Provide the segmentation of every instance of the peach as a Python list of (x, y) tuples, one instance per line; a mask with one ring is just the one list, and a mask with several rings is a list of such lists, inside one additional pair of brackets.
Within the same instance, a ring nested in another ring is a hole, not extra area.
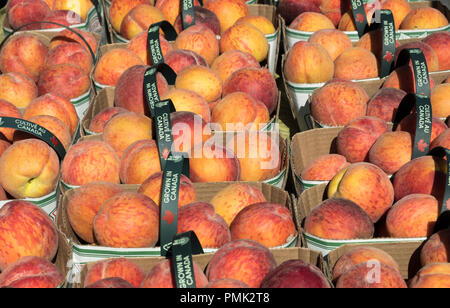
[(420, 273), (419, 273), (411, 280), (409, 284), (409, 288), (424, 288), (428, 289), (433, 288), (449, 288), (450, 286), (450, 274), (436, 274), (420, 275)]
[[(4, 152), (11, 144), (11, 143), (2, 139), (0, 139), (0, 157)], [(3, 189), (2, 187), (0, 190), (0, 200), (5, 200), (7, 199), (6, 194)]]
[(301, 172), (301, 177), (303, 180), (314, 181), (330, 181), (341, 169), (346, 167), (350, 164), (343, 155), (337, 154), (325, 154), (317, 157), (308, 163), (305, 167)]
[[(7, 20), (12, 29), (17, 29), (28, 24), (42, 21), (50, 13), (51, 9), (45, 1), (41, 0), (22, 0), (20, 1), (15, 1), (8, 5), (7, 10)], [(40, 28), (40, 24), (36, 24), (21, 28), (21, 30), (34, 30)]]
[(92, 224), (95, 216), (101, 208), (104, 202), (115, 195), (124, 191), (118, 184), (100, 181), (95, 181), (83, 185), (76, 189), (68, 200), (66, 207), (67, 215), (70, 225), (75, 233), (84, 241), (91, 244), (95, 244), (95, 241)]
[(157, 145), (154, 140), (138, 140), (127, 147), (124, 152), (120, 164), (120, 179), (123, 184), (141, 184), (151, 175), (157, 172), (161, 171), (159, 153)]
[[(172, 259), (168, 259), (159, 262), (149, 270), (139, 288), (176, 288), (176, 284), (173, 278), (172, 267)], [(198, 288), (203, 288), (208, 284), (208, 280), (201, 267), (194, 261), (193, 266), (194, 276), (197, 289)]]
[(0, 209), (0, 224), (1, 228), (0, 237), (0, 268), (3, 272), (9, 266), (20, 259), (27, 256), (32, 256), (44, 258), (49, 261), (53, 259), (58, 249), (58, 234), (56, 226), (48, 215), (43, 210), (33, 203), (23, 200), (15, 200), (7, 203)]
[(99, 245), (110, 247), (137, 248), (148, 247), (154, 247), (159, 238), (159, 209), (155, 202), (146, 196), (140, 193), (124, 192), (116, 195), (106, 201), (98, 213), (94, 217), (93, 224), (94, 236)]
[(450, 115), (450, 84), (446, 83), (442, 83), (444, 84), (439, 84), (434, 87), (431, 91), (430, 97), (432, 108), (432, 114), (436, 117), (441, 118), (445, 118)]
[(10, 72), (12, 73), (0, 74), (0, 100), (6, 101), (10, 103), (16, 107), (21, 108), (27, 107), (30, 102), (38, 96), (38, 89), (33, 80), (26, 76), (20, 73)]
[(345, 50), (352, 47), (352, 44), (349, 37), (342, 31), (335, 29), (323, 29), (314, 32), (309, 38), (308, 41), (310, 43), (316, 43), (320, 45), (325, 48), (328, 53), (333, 61)]
[(190, 179), (194, 182), (219, 182), (236, 181), (240, 180), (241, 171), (240, 162), (231, 150), (225, 147), (207, 142), (205, 143), (200, 143), (195, 145), (193, 149), (194, 156), (190, 158)]
[(165, 20), (165, 16), (163, 14), (161, 10), (154, 6), (149, 4), (140, 4), (132, 8), (124, 17), (120, 29), (120, 33), (124, 38), (129, 40), (133, 38), (137, 35), (144, 31), (147, 31), (150, 26), (155, 23)]
[(279, 174), (280, 172), (282, 162), (281, 153), (279, 146), (279, 136), (273, 136), (266, 132), (249, 131), (238, 133), (231, 138), (230, 137), (227, 145), (235, 154), (240, 164), (240, 179), (243, 181), (258, 182), (271, 179)]
[(443, 189), (445, 181), (446, 175), (445, 159), (431, 156), (421, 156), (423, 157), (416, 158), (407, 163), (400, 168), (395, 175), (393, 181), (393, 185), (395, 193), (395, 200), (397, 201), (410, 194), (424, 194), (433, 195), (438, 200), (442, 200)]
[(378, 90), (370, 99), (367, 106), (367, 115), (377, 117), (387, 122), (393, 122), (395, 115), (397, 109), (399, 105), (403, 98), (407, 93), (401, 89), (391, 88), (386, 87)]
[(11, 195), (15, 198), (35, 198), (44, 196), (54, 191), (57, 184), (60, 166), (59, 160), (55, 151), (43, 141), (36, 139), (28, 139), (16, 142), (5, 151), (0, 158), (0, 185)]
[(365, 211), (353, 201), (346, 199), (333, 197), (322, 202), (309, 213), (306, 218), (304, 224), (304, 231), (318, 237), (333, 240), (364, 239), (369, 239), (373, 237), (374, 231), (374, 225), (372, 221)]
[(27, 120), (33, 117), (41, 115), (46, 115), (55, 117), (62, 121), (70, 130), (72, 137), (75, 132), (78, 126), (79, 120), (76, 110), (73, 104), (67, 99), (53, 93), (49, 93), (44, 95), (40, 96), (33, 100), (31, 102), (25, 109), (23, 113), (23, 118)]
[(411, 160), (412, 150), (412, 140), (411, 136), (408, 132), (397, 131), (393, 132), (387, 132), (379, 137), (370, 149), (368, 156), (368, 161), (378, 166), (387, 174), (393, 174), (399, 170), (402, 166)]
[(177, 88), (191, 90), (204, 97), (208, 103), (216, 100), (221, 97), (222, 91), (222, 82), (217, 74), (210, 68), (205, 66), (199, 65), (192, 65), (182, 69), (178, 74), (176, 79), (175, 86)]
[(335, 66), (334, 75), (335, 78), (339, 78), (351, 80), (367, 79), (371, 78), (375, 78), (379, 76), (378, 67), (378, 63), (376, 58), (374, 54), (366, 49), (359, 47), (352, 47), (347, 49), (338, 56), (334, 62)]
[(86, 20), (87, 15), (88, 11), (94, 6), (90, 0), (54, 0), (53, 9), (54, 10), (69, 10), (74, 12), (81, 16), (82, 20)]
[(178, 49), (170, 51), (164, 56), (165, 62), (168, 65), (174, 70), (174, 72), (178, 74), (183, 68), (193, 65), (199, 65), (207, 67), (208, 65), (205, 59), (196, 53), (192, 51), (188, 50), (182, 50)]
[(437, 9), (432, 7), (419, 7), (414, 9), (413, 9), (406, 15), (401, 24), (399, 29), (403, 30), (426, 29), (440, 28), (448, 25), (448, 21), (446, 17)]
[(311, 114), (314, 119), (323, 125), (334, 126), (344, 126), (354, 119), (366, 115), (367, 104), (369, 97), (366, 91), (360, 86), (357, 83), (347, 80), (332, 79), (312, 94), (311, 99)]
[(214, 281), (218, 279), (227, 278), (235, 279), (244, 282), (251, 288), (256, 288), (260, 286), (264, 278), (271, 271), (276, 267), (275, 259), (271, 251), (266, 247), (254, 241), (245, 239), (233, 240), (222, 246), (213, 256), (206, 269), (206, 275), (209, 281)]
[(436, 32), (429, 35), (421, 41), (427, 44), (433, 49), (437, 56), (439, 65), (439, 70), (450, 70), (450, 57), (448, 51), (450, 47), (450, 33), (442, 31)]
[(162, 96), (161, 94), (161, 99), (164, 100), (170, 99), (174, 105), (176, 112), (185, 111), (194, 113), (198, 115), (208, 124), (211, 120), (211, 112), (208, 103), (205, 98), (193, 91), (185, 89), (177, 89), (173, 88), (165, 92)]
[[(212, 111), (212, 122), (220, 127), (223, 131), (246, 130), (258, 130), (269, 121), (269, 114), (266, 106), (261, 102), (254, 99), (248, 94), (244, 92), (233, 92), (222, 98)], [(262, 108), (262, 115), (258, 118), (258, 109)], [(244, 112), (235, 113), (239, 109)]]
[(332, 270), (333, 280), (336, 281), (343, 274), (355, 266), (362, 263), (372, 261), (377, 261), (384, 264), (389, 266), (397, 270), (400, 274), (400, 268), (398, 264), (392, 256), (383, 250), (375, 247), (367, 246), (362, 246), (351, 249), (338, 259), (334, 266)]
[(425, 58), (427, 65), (428, 71), (431, 72), (440, 70), (439, 65), (439, 61), (438, 57), (436, 53), (432, 47), (426, 43), (422, 41), (418, 41), (416, 42), (412, 42), (404, 44), (396, 48), (395, 53), (395, 60), (397, 61), (398, 56), (402, 50), (416, 48), (421, 50)]
[[(149, 52), (148, 51), (147, 43), (148, 35), (147, 31), (144, 31), (133, 37), (128, 43), (126, 47), (139, 56), (144, 63), (151, 66), (153, 63)], [(162, 54), (164, 58), (167, 53), (173, 49), (171, 43), (165, 39), (163, 35), (160, 34), (159, 38)]]
[(99, 134), (103, 132), (106, 122), (110, 120), (112, 117), (121, 112), (125, 112), (129, 111), (121, 107), (108, 107), (103, 110), (93, 117), (89, 125), (89, 130), (94, 133), (99, 133)]
[[(89, 48), (95, 55), (97, 50), (98, 44), (97, 40), (94, 35), (90, 32), (85, 31), (80, 29), (74, 29), (70, 30), (66, 29), (60, 32), (55, 36), (51, 40), (49, 47), (50, 50), (54, 48), (59, 45), (67, 43), (79, 43), (89, 52)], [(81, 39), (77, 34), (79, 34), (84, 40)]]
[[(405, 131), (410, 133), (413, 138), (415, 136), (416, 120), (416, 113), (413, 113), (408, 115), (399, 122), (396, 128), (397, 131)], [(434, 116), (432, 116), (432, 120), (430, 142), (433, 142), (435, 138), (448, 128), (446, 124), (441, 120), (438, 118)]]
[(51, 66), (44, 70), (40, 76), (38, 83), (39, 95), (44, 95), (48, 93), (52, 93), (63, 97), (67, 99), (74, 99), (84, 94), (89, 91), (91, 85), (89, 72), (86, 72), (84, 69), (77, 65), (68, 63), (66, 64), (59, 64)]
[(124, 18), (128, 13), (130, 11), (136, 6), (142, 4), (153, 4), (153, 2), (148, 0), (112, 0), (111, 5), (109, 9), (109, 20), (114, 30), (119, 33), (120, 31), (122, 22)]
[(81, 16), (74, 12), (69, 10), (52, 10), (49, 15), (44, 18), (43, 22), (47, 22), (41, 24), (41, 29), (53, 29), (58, 28), (56, 29), (63, 28), (59, 25), (63, 25), (69, 27), (74, 25), (78, 25), (83, 23)]
[(328, 197), (331, 198), (335, 197), (340, 198), (345, 198), (353, 201), (361, 207), (369, 216), (374, 223), (378, 221), (389, 209), (392, 205), (394, 200), (394, 191), (392, 183), (385, 172), (380, 168), (373, 164), (364, 162), (359, 162), (351, 165), (347, 168), (340, 171), (332, 180), (328, 188)]
[(99, 181), (105, 181), (120, 184), (119, 173), (120, 160), (113, 148), (105, 142), (100, 140), (84, 140), (72, 145), (67, 152), (61, 167), (61, 180), (70, 185), (82, 185), (90, 182)]
[(223, 245), (231, 240), (230, 230), (226, 222), (219, 214), (215, 213), (214, 207), (210, 204), (205, 202), (195, 202), (183, 206), (179, 209), (178, 216), (178, 227), (177, 232), (181, 233), (189, 231), (194, 231), (199, 240), (200, 243), (203, 248), (218, 248), (223, 246)]
[(386, 122), (376, 117), (362, 116), (350, 121), (338, 134), (336, 143), (337, 149), (337, 153), (342, 155), (346, 158), (348, 162), (353, 163), (365, 161), (368, 161), (369, 151), (379, 137), (388, 131), (388, 127)]
[[(398, 67), (391, 72), (385, 79), (382, 85), (383, 88), (395, 88), (400, 89), (408, 93), (414, 93), (416, 92), (414, 80), (414, 74), (411, 66), (405, 65)], [(434, 80), (429, 76), (428, 81), (431, 90), (435, 85)]]
[(381, 9), (386, 10), (390, 10), (392, 13), (394, 18), (395, 28), (397, 30), (399, 29), (401, 24), (404, 19), (409, 13), (411, 11), (411, 7), (407, 0), (383, 0), (381, 3)]
[(215, 194), (209, 202), (214, 206), (215, 212), (222, 216), (229, 226), (233, 220), (238, 213), (243, 209), (248, 206), (255, 203), (266, 202), (266, 199), (262, 192), (257, 188), (250, 185), (246, 183), (235, 183), (226, 186)]
[(285, 245), (294, 239), (297, 233), (291, 212), (288, 208), (280, 204), (268, 202), (250, 204), (239, 212), (232, 221), (230, 225), (231, 237), (233, 240), (240, 239), (251, 239), (267, 247), (275, 247)]
[(144, 115), (131, 112), (124, 112), (118, 114), (109, 120), (104, 127), (103, 136), (103, 140), (112, 147), (120, 158), (123, 157), (124, 151), (132, 144), (137, 141), (142, 140), (152, 139), (152, 120)]
[(108, 278), (105, 278), (97, 281), (89, 285), (85, 286), (85, 288), (99, 288), (103, 289), (108, 288), (115, 288), (122, 289), (131, 288), (135, 288), (132, 284), (121, 278), (117, 277), (112, 277)]
[(222, 97), (224, 97), (233, 92), (245, 92), (254, 98), (264, 103), (266, 106), (270, 114), (276, 110), (278, 103), (278, 88), (275, 79), (267, 68), (263, 67), (259, 68), (247, 67), (248, 68), (243, 68), (231, 74), (228, 79), (224, 83)]
[(68, 63), (80, 66), (86, 73), (90, 73), (93, 66), (93, 61), (91, 56), (86, 50), (83, 46), (77, 43), (66, 43), (57, 46), (50, 50), (45, 63), (46, 68), (59, 64)]
[(348, 0), (331, 0), (333, 1), (326, 0), (322, 0), (318, 2), (320, 12), (326, 16), (332, 21), (335, 26), (337, 26), (342, 15), (348, 9), (350, 4)]
[(326, 16), (320, 13), (314, 12), (304, 12), (299, 15), (289, 24), (289, 28), (300, 31), (315, 32), (319, 30), (326, 29), (335, 29), (335, 26), (331, 20)]
[(439, 208), (438, 201), (433, 196), (422, 194), (410, 194), (397, 201), (388, 212), (386, 218), (386, 224), (387, 230), (390, 236), (399, 238), (422, 237), (429, 237), (433, 232), (434, 225), (439, 213)]
[[(161, 193), (163, 177), (163, 172), (156, 172), (147, 178), (139, 187), (138, 192), (145, 195), (150, 198), (159, 206), (161, 202)], [(183, 206), (197, 201), (196, 191), (192, 184), (191, 180), (184, 175), (181, 175), (180, 180), (178, 203), (179, 208)]]
[(247, 23), (238, 23), (225, 30), (220, 39), (220, 54), (230, 50), (239, 50), (250, 54), (255, 57), (258, 62), (261, 62), (267, 58), (268, 53), (269, 49), (269, 45), (265, 36), (263, 32), (251, 24)]
[[(20, 110), (15, 106), (7, 101), (3, 100), (0, 99), (0, 116), (12, 117), (17, 118), (22, 118), (22, 116)], [(1, 128), (0, 131), (1, 136), (5, 138), (7, 140), (12, 142), (13, 138), (15, 130), (10, 128)]]
[[(194, 15), (195, 25), (201, 25), (207, 27), (217, 36), (221, 34), (220, 22), (216, 14), (209, 10), (203, 7), (199, 6), (194, 6)], [(174, 27), (179, 34), (184, 30), (182, 24), (182, 18), (181, 14), (177, 16), (174, 22)]]
[(0, 275), (0, 287), (5, 288), (56, 288), (60, 286), (64, 283), (64, 276), (56, 266), (48, 260), (44, 258), (35, 256), (26, 256), (19, 259), (4, 269)]
[[(135, 65), (125, 70), (117, 81), (114, 94), (114, 105), (125, 109), (129, 111), (148, 116), (150, 116), (150, 111), (144, 95), (144, 75), (149, 66), (141, 65)], [(167, 82), (161, 73), (157, 73), (156, 77), (157, 83), (157, 87), (159, 95), (163, 95), (167, 92), (169, 87)]]
[(267, 275), (261, 283), (261, 288), (331, 288), (329, 281), (319, 268), (311, 264), (309, 264), (301, 260), (296, 260), (292, 259), (283, 262), (270, 272)]
[(95, 68), (93, 77), (95, 81), (99, 83), (104, 85), (115, 86), (123, 73), (128, 69), (136, 65), (146, 65), (139, 56), (132, 51), (126, 48), (119, 48), (110, 50), (101, 56), (97, 63)]
[(255, 15), (251, 16), (250, 15), (242, 17), (236, 21), (236, 24), (241, 23), (248, 23), (254, 26), (260, 30), (264, 35), (269, 35), (275, 33), (276, 31), (275, 27), (270, 19), (266, 17), (261, 15)]
[[(173, 26), (175, 23), (175, 21), (181, 12), (180, 7), (180, 1), (178, 0), (160, 0), (156, 1), (155, 6), (160, 9), (163, 13), (165, 17), (166, 20), (169, 21)], [(194, 0), (194, 7), (199, 6), (201, 5), (198, 1), (199, 0)]]
[(215, 59), (211, 66), (211, 67), (219, 76), (224, 83), (230, 75), (238, 70), (242, 68), (251, 67), (260, 68), (259, 62), (251, 54), (237, 50), (230, 50), (223, 53)]
[(202, 143), (207, 141), (212, 135), (212, 131), (208, 123), (195, 113), (184, 111), (179, 111), (171, 113), (170, 117), (172, 126), (173, 146), (173, 151), (177, 152), (181, 152), (185, 153), (192, 154), (192, 148), (198, 143)]
[(121, 278), (128, 282), (137, 288), (142, 282), (145, 276), (144, 271), (134, 262), (130, 260), (123, 257), (119, 257), (117, 258), (110, 258), (95, 262), (88, 270), (85, 277), (84, 284), (86, 286), (90, 285), (102, 279), (116, 277)]
[(222, 34), (229, 28), (236, 23), (236, 21), (242, 17), (249, 15), (248, 6), (241, 0), (208, 0), (204, 7), (209, 10), (213, 12), (218, 18), (220, 22), (221, 28)]
[(394, 268), (383, 263), (368, 261), (356, 265), (341, 275), (336, 284), (336, 288), (407, 288), (406, 283), (400, 273)]
[(223, 279), (217, 279), (208, 283), (205, 287), (206, 288), (249, 288), (249, 286), (245, 283), (238, 280), (226, 278), (221, 278)]
[(424, 244), (420, 252), (420, 257), (421, 265), (424, 266), (434, 263), (450, 262), (450, 255), (449, 251), (450, 243), (450, 230), (446, 229), (438, 232), (432, 235)]
[(430, 150), (436, 147), (441, 146), (445, 148), (450, 148), (450, 130), (448, 127), (446, 130), (441, 133), (438, 137), (436, 137), (430, 145)]

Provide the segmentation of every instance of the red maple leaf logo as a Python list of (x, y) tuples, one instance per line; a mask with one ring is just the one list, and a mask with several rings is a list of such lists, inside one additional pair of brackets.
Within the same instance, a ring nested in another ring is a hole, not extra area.
[(193, 18), (190, 14), (186, 14), (185, 17), (184, 22), (187, 24), (191, 25), (193, 22)]
[(58, 146), (59, 143), (56, 137), (55, 136), (51, 137), (50, 142), (51, 140), (51, 142), (55, 147)]
[(162, 221), (166, 221), (169, 225), (173, 222), (175, 217), (173, 213), (174, 212), (172, 212), (168, 210), (166, 210), (164, 215), (162, 219), (164, 220)]
[(364, 21), (364, 16), (362, 14), (358, 13), (356, 16), (356, 22), (361, 23), (365, 22)]
[(428, 144), (422, 139), (418, 142), (417, 146), (419, 150), (419, 151), (424, 152), (425, 152), (425, 151), (428, 146)]
[(383, 58), (385, 60), (388, 62), (391, 62), (393, 60), (393, 56), (391, 52), (387, 51)]

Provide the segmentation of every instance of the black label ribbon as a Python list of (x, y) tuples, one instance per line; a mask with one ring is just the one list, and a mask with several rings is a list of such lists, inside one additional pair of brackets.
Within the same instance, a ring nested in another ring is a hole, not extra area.
[(165, 164), (166, 160), (165, 157), (167, 157), (172, 150), (173, 143), (172, 128), (170, 114), (175, 111), (175, 107), (170, 99), (162, 101), (155, 104), (154, 109), (155, 114), (154, 118), (156, 130), (156, 139), (160, 156), (161, 170), (165, 170)]
[(153, 65), (157, 65), (164, 62), (160, 41), (160, 30), (162, 30), (164, 34), (166, 39), (170, 41), (174, 41), (177, 37), (177, 33), (173, 27), (168, 21), (164, 20), (157, 23), (152, 24), (148, 29), (147, 34), (147, 46)]
[(182, 25), (182, 29), (184, 30), (195, 24), (194, 0), (181, 0), (181, 9)]
[(404, 49), (399, 53), (396, 64), (396, 68), (405, 65), (409, 65), (410, 60), (412, 63), (416, 93), (425, 96), (430, 97), (431, 92), (430, 87), (429, 74), (426, 59), (421, 49), (417, 48), (411, 48), (407, 49)]
[(368, 28), (368, 24), (367, 17), (365, 12), (364, 5), (362, 0), (351, 0), (351, 4), (352, 14), (354, 18), (355, 24), (358, 34), (359, 37), (361, 37), (367, 32)]

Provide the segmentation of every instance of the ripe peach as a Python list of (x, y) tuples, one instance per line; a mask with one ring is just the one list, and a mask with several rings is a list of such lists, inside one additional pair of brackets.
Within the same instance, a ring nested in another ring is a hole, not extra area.
[(438, 232), (432, 235), (424, 244), (420, 252), (420, 257), (421, 265), (424, 266), (434, 263), (450, 262), (450, 255), (449, 251), (450, 243), (450, 230), (446, 229)]
[(441, 133), (438, 137), (436, 137), (430, 145), (430, 150), (436, 147), (441, 146), (445, 148), (450, 148), (450, 130), (448, 127), (446, 130)]
[(201, 118), (201, 117), (194, 113), (186, 111), (179, 111), (171, 113), (170, 117), (172, 126), (173, 146), (173, 151), (186, 153), (190, 156), (192, 156), (192, 149), (197, 144), (205, 142), (211, 137), (212, 131), (208, 123)]
[(261, 15), (251, 15), (253, 16), (248, 15), (248, 16), (241, 17), (241, 18), (237, 20), (235, 24), (242, 23), (248, 23), (254, 26), (260, 30), (264, 35), (269, 35), (275, 33), (276, 31), (275, 27), (270, 19), (266, 17)]
[[(171, 23), (173, 26), (175, 23), (175, 21), (181, 12), (180, 7), (180, 2), (177, 0), (160, 0), (156, 1), (155, 6), (160, 9), (163, 13), (165, 17), (165, 19)], [(201, 4), (197, 1), (199, 0), (194, 0), (194, 7), (199, 6)]]
[[(127, 44), (127, 48), (131, 50), (140, 57), (143, 62), (147, 65), (153, 65), (153, 63), (149, 52), (148, 51), (147, 43), (148, 35), (147, 31), (144, 31), (139, 34), (133, 37)], [(162, 56), (165, 57), (167, 53), (173, 49), (171, 43), (165, 39), (163, 35), (160, 34), (159, 39), (161, 48)]]
[(103, 289), (108, 288), (115, 288), (122, 289), (131, 288), (135, 288), (132, 284), (121, 278), (117, 277), (112, 277), (108, 278), (105, 278), (86, 286), (83, 288), (99, 288)]
[(249, 286), (245, 283), (238, 280), (227, 278), (223, 278), (221, 279), (217, 279), (208, 283), (205, 287), (206, 288), (249, 288)]
[[(48, 23), (42, 23), (40, 29), (56, 29), (63, 28), (59, 25), (63, 25), (69, 27), (75, 25), (83, 24), (83, 20), (80, 15), (70, 10), (52, 10), (49, 15), (46, 16), (43, 21)], [(52, 24), (56, 22), (58, 24)]]
[(334, 240), (363, 239), (369, 239), (373, 237), (374, 231), (374, 225), (372, 221), (365, 211), (356, 203), (348, 199), (347, 199), (333, 197), (322, 202), (309, 213), (305, 220), (304, 227), (305, 231), (315, 236), (322, 238)]
[[(5, 140), (1, 139), (0, 140), (0, 157), (4, 152), (11, 144), (11, 143)], [(3, 189), (2, 187), (0, 190), (0, 200), (6, 200), (7, 198), (6, 194)]]
[(304, 12), (300, 14), (290, 23), (289, 28), (300, 31), (315, 32), (319, 30), (326, 29), (336, 29), (333, 23), (328, 17), (323, 14), (315, 12)]
[(154, 6), (149, 4), (139, 4), (133, 8), (125, 15), (121, 24), (120, 30), (120, 34), (125, 38), (129, 40), (133, 38), (142, 32), (147, 30), (152, 24), (165, 20), (165, 16), (163, 14), (161, 10)]
[(400, 103), (403, 98), (407, 93), (401, 89), (391, 88), (386, 87), (378, 90), (371, 98), (368, 103), (367, 108), (367, 115), (377, 117), (387, 122), (393, 122), (396, 111)]
[(448, 273), (423, 274), (422, 275), (422, 271), (416, 274), (416, 275), (409, 283), (409, 288), (428, 288), (426, 289), (435, 288), (449, 288), (450, 286), (450, 274)]
[(326, 155), (321, 155), (309, 162), (301, 172), (301, 177), (303, 180), (316, 181), (330, 181), (341, 169), (346, 167), (350, 164), (343, 155), (337, 154), (324, 154)]
[(310, 43), (316, 43), (320, 45), (325, 48), (328, 53), (333, 61), (345, 50), (352, 47), (352, 44), (349, 37), (342, 31), (335, 29), (323, 29), (314, 32), (307, 41)]
[(121, 112), (125, 112), (129, 111), (121, 107), (108, 107), (93, 117), (89, 125), (89, 130), (94, 133), (102, 133), (104, 129), (105, 123), (109, 120), (115, 115)]
[(85, 72), (90, 73), (93, 66), (93, 61), (92, 56), (88, 52), (83, 46), (77, 43), (66, 43), (57, 46), (51, 49), (48, 54), (45, 64), (46, 68), (47, 68), (53, 65), (67, 63), (77, 65), (84, 69)]
[(439, 31), (441, 32), (436, 32), (429, 35), (422, 41), (432, 47), (437, 56), (439, 65), (439, 70), (450, 70), (450, 56), (448, 52), (450, 45), (450, 33), (443, 31)]
[[(0, 116), (12, 117), (17, 118), (22, 118), (22, 116), (20, 110), (15, 106), (9, 102), (4, 100), (0, 100)], [(4, 138), (9, 141), (12, 141), (13, 139), (14, 134), (15, 130), (10, 128), (1, 128), (0, 131), (0, 135)]]
[(30, 102), (38, 96), (38, 89), (33, 80), (25, 75), (18, 73), (10, 72), (12, 73), (8, 73), (0, 75), (0, 99), (8, 102), (12, 104), (18, 108), (22, 108), (27, 107)]
[(3, 272), (8, 266), (22, 258), (28, 256), (42, 257), (49, 261), (53, 259), (56, 254), (58, 247), (58, 234), (56, 226), (48, 215), (43, 210), (33, 203), (23, 200), (15, 200), (7, 203), (0, 209), (0, 224), (1, 228), (0, 237), (0, 268)]
[(407, 288), (406, 283), (400, 273), (394, 268), (383, 263), (376, 263), (370, 261), (357, 264), (341, 275), (336, 284), (336, 288)]
[(120, 31), (122, 22), (125, 16), (130, 11), (136, 6), (140, 4), (153, 4), (153, 2), (148, 0), (112, 0), (111, 5), (109, 9), (109, 20), (114, 30), (119, 33)]
[[(411, 66), (405, 65), (398, 67), (391, 72), (385, 79), (382, 85), (383, 88), (395, 88), (400, 89), (408, 93), (414, 93), (416, 92), (414, 80), (414, 74)], [(431, 90), (435, 85), (434, 80), (429, 76), (428, 81)]]
[(335, 66), (334, 75), (335, 78), (339, 78), (351, 80), (367, 79), (371, 78), (375, 78), (379, 76), (378, 67), (378, 63), (375, 55), (371, 52), (363, 48), (359, 47), (352, 47), (347, 49), (338, 56), (334, 62)]
[(222, 34), (229, 28), (236, 23), (236, 21), (242, 17), (249, 15), (248, 6), (241, 0), (208, 0), (204, 7), (209, 10), (213, 12), (218, 18), (220, 22), (221, 28)]
[(214, 255), (210, 261), (206, 269), (206, 275), (210, 282), (217, 279), (226, 278), (236, 279), (245, 283), (251, 288), (255, 288), (259, 287), (265, 276), (276, 267), (276, 263), (273, 254), (268, 248), (254, 241), (245, 239), (239, 240), (232, 240), (220, 248)]
[[(405, 131), (410, 133), (413, 138), (415, 136), (416, 120), (416, 113), (414, 113), (407, 116), (401, 120), (398, 124), (396, 128), (397, 131)], [(441, 134), (441, 133), (447, 129), (447, 125), (441, 120), (438, 118), (434, 116), (432, 116), (432, 120), (430, 142), (433, 142), (435, 138)]]
[(159, 209), (155, 202), (143, 194), (128, 192), (123, 192), (116, 195), (106, 201), (94, 218), (93, 223), (94, 236), (99, 245), (110, 247), (137, 248), (144, 247), (153, 247), (159, 239)]
[[(217, 36), (221, 34), (220, 22), (217, 16), (211, 11), (203, 7), (199, 6), (194, 6), (194, 15), (195, 25), (201, 25), (207, 27)], [(182, 17), (180, 13), (174, 21), (174, 27), (179, 34), (184, 30), (182, 26)]]
[(222, 82), (217, 74), (210, 68), (205, 66), (199, 65), (192, 65), (182, 69), (178, 74), (175, 84), (176, 88), (191, 90), (204, 97), (208, 103), (216, 100), (221, 97), (222, 91)]
[(209, 123), (211, 120), (211, 112), (208, 103), (205, 98), (193, 91), (185, 89), (177, 89), (173, 88), (161, 95), (161, 100), (171, 99), (177, 112), (186, 111), (194, 113), (200, 116), (205, 122)]
[(43, 0), (32, 1), (34, 0), (21, 0), (19, 1), (12, 1), (8, 4), (6, 12), (7, 12), (6, 16), (8, 23), (12, 29), (18, 29), (22, 26), (21, 30), (35, 30), (40, 29), (40, 24), (35, 24), (24, 27), (25, 25), (42, 21), (50, 13), (52, 8)]
[(434, 87), (431, 91), (430, 98), (432, 106), (432, 114), (436, 117), (441, 118), (445, 118), (450, 115), (450, 84), (446, 83), (442, 83), (444, 84), (439, 84)]
[(88, 11), (94, 6), (90, 0), (54, 0), (53, 9), (54, 10), (70, 10), (80, 15), (83, 20), (86, 20), (87, 15)]
[[(55, 36), (51, 40), (49, 47), (50, 50), (54, 48), (59, 45), (67, 43), (78, 43), (82, 45), (89, 53), (89, 47), (94, 54), (97, 52), (98, 43), (94, 35), (90, 32), (85, 31), (80, 29), (72, 29), (72, 31), (65, 29), (60, 32)], [(74, 31), (83, 37), (84, 41), (76, 34), (72, 32)], [(86, 44), (87, 41), (87, 46)]]
[(397, 61), (398, 56), (402, 50), (406, 49), (417, 48), (421, 50), (425, 58), (427, 64), (427, 68), (429, 72), (437, 71), (440, 69), (439, 66), (439, 61), (438, 57), (436, 53), (431, 46), (426, 43), (422, 41), (418, 41), (416, 42), (412, 42), (404, 44), (396, 48), (395, 53), (395, 61)]
[(211, 67), (219, 76), (224, 83), (230, 75), (241, 68), (250, 67), (260, 68), (260, 64), (251, 54), (237, 50), (230, 50), (223, 53), (215, 59), (211, 66)]
[(205, 59), (196, 53), (192, 51), (188, 50), (182, 50), (178, 49), (174, 50), (168, 52), (164, 57), (165, 59), (165, 63), (171, 67), (177, 74), (184, 68), (193, 65), (199, 65), (207, 67), (208, 65)]
[(337, 26), (341, 17), (343, 13), (345, 13), (349, 6), (350, 5), (348, 0), (331, 0), (333, 1), (325, 0), (319, 0), (318, 5), (320, 12), (326, 16), (332, 21), (335, 26)]
[(432, 7), (418, 7), (410, 11), (403, 20), (400, 26), (401, 30), (428, 29), (439, 28), (448, 25), (448, 21), (446, 17), (437, 9)]
[(113, 148), (105, 142), (100, 140), (84, 140), (72, 145), (67, 152), (65, 157), (62, 163), (61, 170), (62, 175), (61, 178), (64, 183), (71, 185), (82, 185), (90, 182), (99, 181), (105, 181), (113, 183), (120, 183), (119, 174), (119, 170), (120, 160)]
[(85, 277), (84, 284), (86, 286), (90, 285), (102, 279), (116, 277), (121, 278), (128, 282), (137, 288), (142, 282), (145, 276), (145, 272), (141, 269), (139, 265), (132, 261), (123, 257), (119, 257), (117, 258), (111, 258), (98, 261), (89, 268), (87, 272)]

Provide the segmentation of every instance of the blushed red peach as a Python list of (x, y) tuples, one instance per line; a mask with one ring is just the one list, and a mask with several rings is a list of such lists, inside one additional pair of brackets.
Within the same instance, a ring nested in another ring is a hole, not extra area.
[(301, 177), (303, 180), (316, 181), (330, 181), (336, 174), (341, 169), (346, 167), (350, 164), (343, 155), (337, 154), (325, 154), (317, 157), (308, 163), (305, 167), (301, 172)]
[(86, 286), (94, 283), (102, 279), (108, 278), (117, 277), (121, 278), (130, 283), (137, 288), (142, 282), (145, 276), (145, 272), (133, 261), (123, 257), (119, 257), (117, 258), (111, 258), (102, 260), (97, 262), (90, 267), (87, 272), (85, 277), (84, 284)]

